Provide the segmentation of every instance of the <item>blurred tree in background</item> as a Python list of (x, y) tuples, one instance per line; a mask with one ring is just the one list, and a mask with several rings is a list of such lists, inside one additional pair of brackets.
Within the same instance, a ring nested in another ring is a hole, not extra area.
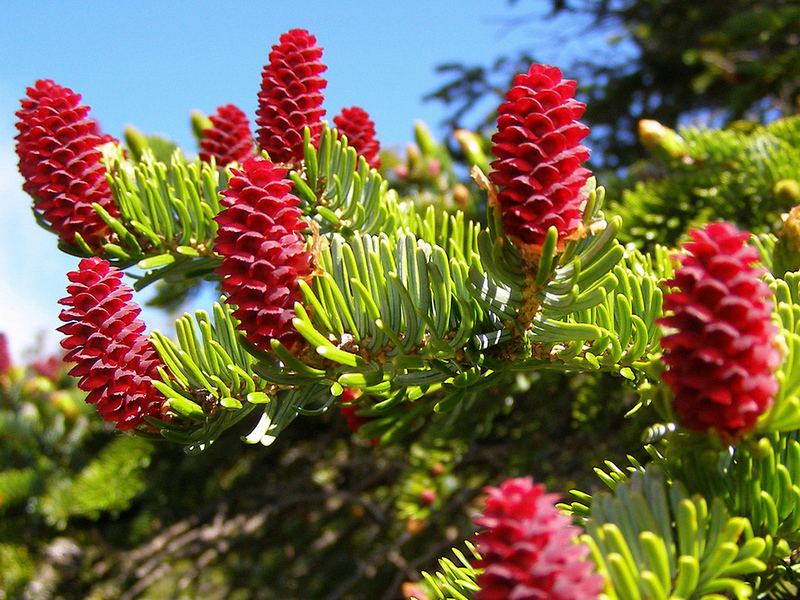
[[(740, 119), (762, 121), (797, 113), (800, 90), (800, 6), (792, 0), (710, 0), (702, 3), (686, 0), (551, 0), (550, 16), (531, 23), (532, 16), (513, 19), (513, 26), (534, 25), (530, 48), (521, 48), (516, 55), (498, 57), (486, 65), (443, 64), (439, 70), (453, 79), (427, 97), (452, 106), (452, 115), (446, 123), (454, 128), (478, 126), (487, 133), (493, 124), (493, 115), (472, 114), (489, 95), (499, 102), (515, 74), (524, 70), (533, 60), (547, 62), (554, 33), (564, 24), (583, 23), (582, 31), (569, 42), (575, 49), (572, 63), (559, 65), (567, 76), (580, 81), (579, 96), (588, 106), (583, 120), (592, 127), (591, 143), (596, 164), (614, 168), (628, 165), (642, 154), (635, 130), (641, 118), (654, 119), (671, 128), (696, 118), (718, 126)], [(608, 44), (594, 53), (586, 53), (581, 46), (598, 47), (598, 39)], [(536, 4), (518, 0), (509, 0), (512, 5)]]

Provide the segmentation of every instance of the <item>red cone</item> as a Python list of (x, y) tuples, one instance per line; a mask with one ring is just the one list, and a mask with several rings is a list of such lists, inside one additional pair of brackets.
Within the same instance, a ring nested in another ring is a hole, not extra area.
[(730, 442), (752, 430), (758, 417), (771, 406), (778, 387), (775, 371), (781, 360), (781, 354), (774, 342), (778, 330), (771, 322), (771, 291), (760, 278), (764, 270), (754, 265), (760, 260), (757, 250), (746, 243), (750, 236), (729, 223), (718, 222), (690, 232), (693, 241), (685, 245), (681, 266), (667, 285), (677, 289), (664, 297), (664, 311), (672, 314), (659, 320), (660, 324), (675, 330), (662, 339), (663, 359), (668, 369), (662, 376), (674, 393), (673, 405), (683, 427), (700, 433), (714, 429)]

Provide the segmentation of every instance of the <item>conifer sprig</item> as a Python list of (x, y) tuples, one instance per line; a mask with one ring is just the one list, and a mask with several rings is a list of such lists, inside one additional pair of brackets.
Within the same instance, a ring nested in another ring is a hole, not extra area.
[(176, 322), (177, 341), (173, 341), (156, 331), (151, 338), (165, 364), (159, 380), (153, 383), (167, 399), (167, 405), (172, 414), (179, 418), (181, 422), (171, 423), (150, 419), (150, 423), (167, 439), (186, 445), (190, 450), (201, 450), (216, 439), (227, 429), (243, 418), (259, 405), (270, 402), (275, 392), (269, 383), (258, 377), (253, 370), (254, 357), (241, 346), (236, 329), (238, 322), (233, 315), (233, 309), (224, 303), (214, 303), (212, 319), (205, 311), (196, 311), (194, 316), (186, 314)]
[(104, 157), (110, 175), (111, 189), (120, 211), (118, 219), (98, 209), (100, 215), (119, 236), (119, 244), (105, 245), (104, 250), (124, 267), (136, 264), (141, 270), (159, 272), (154, 276), (148, 273), (135, 288), (139, 289), (160, 277), (189, 272), (196, 267), (198, 272), (207, 272), (217, 264), (212, 250), (217, 228), (213, 218), (220, 210), (218, 191), (226, 186), (230, 173), (222, 172), (203, 162), (187, 162), (180, 151), (174, 152), (168, 164), (158, 161), (147, 148), (135, 165), (127, 161), (121, 150), (112, 150)]
[(755, 536), (747, 518), (731, 516), (721, 499), (716, 497), (708, 501), (699, 494), (690, 495), (680, 482), (669, 480), (658, 466), (643, 467), (637, 464), (626, 473), (612, 464), (612, 476), (607, 478), (613, 491), (596, 493), (591, 497), (590, 506), (583, 504), (586, 494), (578, 493), (579, 500), (571, 505), (572, 511), (585, 520), (586, 533), (580, 539), (592, 549), (591, 556), (610, 583), (605, 589), (609, 597), (620, 600), (633, 600), (646, 597), (662, 600), (674, 598), (707, 599), (729, 597), (746, 600), (752, 597), (755, 588), (742, 578), (765, 571), (772, 548), (772, 538)]
[(347, 237), (356, 231), (375, 234), (384, 232), (390, 235), (406, 227), (413, 226), (413, 206), (407, 202), (401, 202), (395, 191), (389, 189), (387, 181), (367, 163), (345, 139), (341, 139), (336, 129), (331, 129), (323, 122), (315, 142), (309, 129), (304, 130), (304, 171), (290, 171), (289, 176), (295, 184), (295, 192), (302, 201), (301, 207), (306, 215), (317, 222), (322, 233), (338, 231)]

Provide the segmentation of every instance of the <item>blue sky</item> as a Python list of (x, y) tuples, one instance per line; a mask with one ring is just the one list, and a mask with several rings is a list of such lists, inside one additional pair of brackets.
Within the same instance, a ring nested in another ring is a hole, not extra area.
[[(297, 27), (310, 30), (324, 49), (323, 61), (328, 65), (325, 106), (330, 119), (344, 106), (358, 105), (371, 113), (381, 144), (402, 146), (411, 139), (414, 119), (422, 119), (434, 128), (447, 112), (441, 104), (421, 101), (423, 96), (446, 81), (434, 72), (436, 65), (450, 61), (481, 63), (531, 42), (543, 49), (543, 60), (558, 64), (570, 50), (557, 44), (559, 25), (552, 23), (529, 29), (511, 29), (503, 26), (504, 19), (546, 9), (550, 0), (529, 0), (509, 9), (505, 0), (383, 1), (264, 0), (257, 2), (84, 1), (66, 0), (5, 0), (0, 28), (0, 201), (3, 209), (0, 219), (0, 332), (6, 332), (17, 360), (41, 344), (46, 352), (57, 348), (58, 301), (64, 294), (67, 271), (76, 269), (77, 260), (56, 250), (56, 238), (36, 226), (16, 168), (14, 115), (27, 86), (47, 77), (80, 93), (105, 132), (121, 138), (124, 126), (131, 124), (148, 133), (166, 134), (192, 153), (195, 149), (188, 120), (191, 109), (213, 112), (217, 106), (233, 102), (253, 119), (261, 70), (281, 33)], [(144, 313), (149, 326), (163, 330), (170, 326), (156, 314)]]

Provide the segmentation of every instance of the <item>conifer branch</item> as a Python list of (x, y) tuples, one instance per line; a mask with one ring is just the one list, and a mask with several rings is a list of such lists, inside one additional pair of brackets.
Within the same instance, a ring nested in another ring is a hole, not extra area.
[[(39, 223), (59, 235), (62, 250), (87, 257), (71, 275), (61, 329), (80, 386), (102, 416), (122, 430), (181, 443), (189, 453), (198, 453), (251, 413), (257, 420), (244, 441), (269, 446), (298, 415), (320, 415), (338, 405), (366, 438), (387, 444), (404, 438), (434, 413), (462, 414), (474, 409), (477, 395), (521, 373), (544, 371), (604, 372), (619, 376), (641, 395), (631, 414), (651, 404), (663, 421), (647, 428), (649, 462), (596, 470), (609, 489), (592, 495), (575, 491), (572, 503), (560, 505), (583, 527), (581, 535), (541, 486), (521, 477), (489, 489), (476, 554), (440, 561), (441, 573), (422, 575), (439, 600), (560, 594), (564, 598), (605, 597), (610, 600), (746, 598), (782, 589), (781, 569), (789, 570), (800, 539), (800, 216), (793, 208), (775, 236), (780, 213), (799, 201), (800, 118), (746, 131), (674, 130), (643, 121), (640, 134), (662, 170), (604, 208), (605, 193), (585, 167), (583, 104), (573, 98), (577, 84), (554, 67), (536, 64), (518, 76), (501, 107), (490, 163), (478, 138), (462, 131), (457, 137), (486, 198), (485, 221), (469, 209), (445, 211), (447, 200), (468, 201), (471, 192), (454, 188), (452, 156), (419, 124), (396, 190), (378, 170), (377, 142), (367, 113), (355, 106), (334, 119), (335, 129), (322, 122), (322, 50), (308, 31), (291, 30), (274, 47), (263, 73), (255, 140), (243, 112), (229, 104), (209, 119), (194, 117), (202, 158), (194, 161), (133, 131), (126, 132), (131, 157), (104, 135), (74, 93), (46, 80), (29, 89), (18, 116), (20, 168)], [(211, 312), (188, 313), (176, 321), (176, 341), (146, 329), (120, 271), (137, 265), (135, 290), (157, 282), (182, 290), (200, 279), (217, 281), (222, 296)], [(147, 456), (140, 439), (117, 440), (79, 474), (75, 485), (48, 494), (43, 511), (54, 521), (126, 506), (131, 497), (84, 505), (80, 487), (100, 487), (109, 467)], [(2, 500), (16, 504), (42, 484), (34, 467), (0, 472)], [(725, 217), (746, 226), (754, 235), (718, 221), (696, 230), (677, 259), (655, 239), (673, 245), (689, 227)]]

